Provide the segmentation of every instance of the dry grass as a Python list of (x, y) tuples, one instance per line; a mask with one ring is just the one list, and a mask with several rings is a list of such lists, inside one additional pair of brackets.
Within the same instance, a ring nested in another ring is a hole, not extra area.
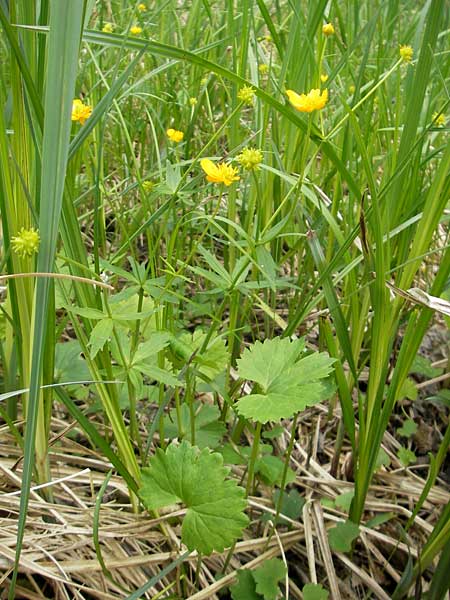
[[(332, 598), (354, 598), (355, 592), (361, 597), (370, 592), (373, 598), (388, 600), (387, 589), (399, 580), (408, 556), (415, 556), (431, 532), (441, 507), (450, 500), (449, 488), (441, 481), (432, 488), (420, 516), (408, 533), (400, 539), (400, 526), (408, 517), (423, 488), (423, 471), (402, 468), (396, 457), (397, 441), (387, 432), (383, 446), (391, 458), (391, 467), (377, 472), (366, 506), (366, 520), (382, 513), (393, 513), (394, 519), (375, 529), (362, 526), (357, 549), (351, 556), (332, 552), (328, 543), (327, 529), (346, 516), (341, 510), (321, 505), (321, 499), (331, 499), (352, 489), (353, 483), (345, 480), (347, 454), (342, 452), (337, 479), (330, 474), (338, 412), (328, 421), (328, 407), (320, 405), (308, 410), (302, 420), (290, 465), (296, 473), (295, 486), (306, 499), (301, 521), (287, 520), (290, 526), (280, 526), (274, 536), (272, 521), (260, 522), (261, 513), (275, 514), (269, 488), (260, 487), (260, 496), (250, 498), (249, 509), (252, 522), (243, 541), (237, 543), (225, 576), (216, 582), (215, 576), (222, 571), (226, 555), (215, 554), (203, 561), (197, 591), (193, 584), (197, 560), (194, 552), (184, 564), (183, 590), (178, 590), (174, 572), (165, 577), (143, 597), (154, 598), (164, 589), (194, 600), (218, 599), (217, 592), (234, 582), (238, 568), (254, 568), (270, 557), (278, 556), (287, 562), (289, 569), (289, 598), (303, 598), (300, 590), (304, 582), (326, 581)], [(51, 455), (53, 503), (46, 501), (34, 489), (29, 509), (26, 534), (21, 559), (21, 576), (16, 598), (36, 599), (51, 598), (60, 599), (123, 598), (147, 582), (182, 551), (178, 518), (185, 511), (177, 509), (156, 519), (145, 514), (133, 515), (127, 502), (126, 487), (120, 478), (112, 477), (106, 491), (100, 513), (99, 539), (103, 558), (113, 580), (105, 576), (96, 554), (93, 539), (94, 508), (97, 493), (110, 466), (80, 440), (74, 441), (67, 436), (67, 422), (54, 419), (52, 429), (55, 442)], [(5, 595), (15, 551), (21, 470), (19, 451), (4, 426), (0, 448), (1, 491), (0, 500), (0, 587)], [(291, 435), (286, 429), (284, 435), (278, 438), (277, 451), (282, 454)], [(235, 467), (235, 475), (244, 475), (240, 467)]]

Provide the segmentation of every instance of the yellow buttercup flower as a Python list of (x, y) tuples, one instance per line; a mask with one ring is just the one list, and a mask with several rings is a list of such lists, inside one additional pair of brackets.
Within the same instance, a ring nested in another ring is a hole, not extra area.
[(11, 243), (13, 251), (22, 258), (30, 257), (34, 254), (38, 252), (40, 241), (40, 237), (38, 232), (35, 228), (26, 229), (22, 227), (17, 236), (11, 238)]
[(198, 101), (197, 98), (193, 97), (192, 97), (190, 98), (189, 99), (189, 103), (191, 106), (195, 106), (196, 105)]
[(172, 128), (168, 128), (166, 132), (167, 135), (170, 140), (176, 143), (178, 143), (182, 141), (184, 137), (184, 133), (182, 131), (176, 130)]
[(413, 54), (413, 50), (411, 46), (407, 45), (401, 45), (399, 51), (401, 59), (405, 62), (411, 62), (412, 60)]
[(200, 163), (202, 169), (206, 174), (208, 182), (218, 183), (222, 183), (227, 186), (230, 186), (235, 181), (239, 181), (238, 171), (237, 169), (223, 162), (216, 164), (209, 159), (202, 159)]
[(140, 3), (139, 5), (138, 3), (137, 10), (140, 12), (145, 12), (147, 9), (146, 5), (142, 3)]
[(446, 120), (445, 115), (441, 113), (435, 112), (432, 117), (432, 120), (435, 126), (440, 127), (441, 127), (445, 126)]
[(142, 29), (140, 26), (136, 25), (135, 25), (130, 28), (130, 34), (133, 35), (138, 35), (142, 33)]
[(269, 71), (269, 67), (267, 64), (263, 63), (261, 63), (258, 68), (260, 74), (264, 75), (265, 74)]
[(263, 154), (259, 149), (246, 147), (248, 148), (243, 149), (241, 153), (237, 157), (237, 161), (242, 165), (244, 169), (251, 171), (252, 170), (257, 170), (263, 159)]
[(245, 103), (245, 104), (252, 105), (255, 93), (255, 90), (250, 86), (244, 85), (239, 91), (237, 95), (238, 99)]
[(71, 120), (75, 122), (79, 122), (82, 126), (91, 115), (93, 110), (91, 106), (85, 104), (79, 99), (73, 99), (72, 109)]
[(321, 74), (320, 77), (321, 82), (324, 83), (328, 80), (328, 75), (326, 74)]
[(336, 32), (332, 23), (328, 23), (324, 25), (323, 24), (322, 31), (326, 36), (330, 36), (334, 34)]
[(112, 33), (114, 28), (113, 24), (111, 23), (105, 23), (102, 29), (102, 32), (108, 33)]
[(326, 89), (320, 92), (320, 89), (313, 89), (307, 94), (298, 94), (291, 90), (287, 90), (286, 93), (292, 106), (298, 111), (310, 113), (316, 110), (323, 109), (328, 100), (328, 90)]

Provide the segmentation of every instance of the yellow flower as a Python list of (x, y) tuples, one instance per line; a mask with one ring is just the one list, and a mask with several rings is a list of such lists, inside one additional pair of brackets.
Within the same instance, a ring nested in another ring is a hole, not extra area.
[(170, 140), (176, 143), (178, 143), (182, 141), (184, 137), (184, 133), (182, 131), (176, 130), (172, 128), (168, 128), (166, 132), (167, 135)]
[(246, 147), (248, 148), (243, 149), (241, 153), (237, 157), (237, 161), (241, 164), (243, 168), (250, 171), (253, 170), (258, 170), (259, 166), (263, 159), (263, 154), (259, 149)]
[(200, 163), (203, 170), (206, 173), (208, 182), (219, 183), (223, 183), (227, 186), (230, 186), (234, 181), (238, 181), (240, 179), (237, 174), (238, 170), (235, 168), (223, 162), (216, 164), (212, 161), (208, 159), (202, 159)]
[(136, 25), (135, 25), (130, 28), (130, 34), (133, 35), (138, 35), (142, 33), (142, 29), (140, 26)]
[(267, 64), (263, 63), (261, 63), (258, 68), (259, 72), (263, 75), (267, 73), (269, 71), (269, 67)]
[(323, 24), (322, 31), (325, 34), (323, 35), (330, 36), (332, 35), (336, 32), (332, 23), (328, 23), (324, 25)]
[(353, 94), (354, 93), (356, 89), (355, 85), (351, 84), (353, 85), (350, 85), (348, 89), (349, 89), (350, 94)]
[(411, 62), (412, 60), (413, 54), (413, 50), (411, 46), (407, 45), (401, 45), (399, 51), (401, 59), (405, 62)]
[(38, 252), (40, 241), (40, 237), (38, 231), (33, 228), (27, 230), (22, 227), (17, 236), (11, 238), (11, 244), (14, 252), (23, 258), (29, 257)]
[(239, 91), (237, 95), (238, 99), (245, 103), (245, 104), (252, 105), (255, 93), (255, 90), (250, 86), (244, 85)]
[(93, 110), (91, 106), (83, 104), (83, 102), (79, 99), (74, 99), (73, 101), (71, 119), (72, 121), (76, 122), (78, 121), (82, 126), (87, 119), (91, 116)]
[(113, 24), (111, 23), (105, 23), (102, 29), (102, 32), (108, 33), (112, 33), (114, 28)]
[(326, 74), (321, 74), (320, 77), (321, 82), (324, 83), (328, 80), (328, 75)]
[(149, 180), (142, 182), (142, 186), (144, 190), (147, 194), (151, 192), (153, 190), (155, 183)]
[(444, 127), (446, 122), (446, 119), (444, 114), (438, 112), (434, 112), (436, 113), (433, 113), (432, 120), (435, 126), (440, 127)]
[(325, 106), (328, 100), (328, 91), (326, 88), (321, 94), (320, 89), (313, 89), (307, 94), (298, 94), (290, 89), (286, 91), (290, 102), (297, 111), (310, 113), (316, 110), (320, 110)]
[(198, 101), (197, 102), (197, 98), (193, 97), (189, 98), (189, 103), (191, 106), (195, 106), (196, 105)]
[(146, 5), (142, 3), (140, 3), (139, 5), (138, 3), (137, 10), (140, 12), (145, 12), (147, 9)]

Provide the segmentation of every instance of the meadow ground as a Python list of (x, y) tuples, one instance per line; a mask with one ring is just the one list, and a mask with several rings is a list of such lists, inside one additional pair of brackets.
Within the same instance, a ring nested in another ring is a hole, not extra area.
[(0, 381), (0, 599), (101, 599), (278, 600), (448, 598), (450, 558), (449, 383), (450, 252), (448, 223), (450, 190), (448, 5), (443, 1), (247, 0), (69, 0), (0, 0), (0, 212), (1, 216)]

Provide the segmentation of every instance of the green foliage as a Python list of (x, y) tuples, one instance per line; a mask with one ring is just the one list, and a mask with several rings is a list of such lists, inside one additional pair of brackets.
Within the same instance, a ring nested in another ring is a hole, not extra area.
[(327, 590), (323, 588), (322, 584), (315, 584), (309, 583), (304, 586), (302, 590), (304, 600), (326, 600), (329, 598), (329, 594)]
[(142, 469), (142, 485), (140, 493), (143, 502), (151, 511), (180, 502), (184, 504), (188, 509), (182, 525), (182, 540), (190, 550), (195, 550), (207, 555), (215, 550), (220, 552), (233, 543), (241, 534), (248, 521), (243, 511), (246, 505), (243, 489), (237, 486), (235, 481), (226, 479), (229, 470), (223, 467), (223, 460), (220, 454), (210, 452), (207, 448), (201, 451), (184, 440), (179, 446), (172, 443), (165, 450), (157, 449), (155, 454), (150, 460), (149, 467)]
[(401, 427), (397, 429), (397, 434), (404, 437), (410, 437), (416, 433), (418, 428), (417, 424), (411, 419), (406, 419)]
[[(266, 484), (273, 486), (274, 485), (281, 485), (281, 479), (284, 466), (284, 462), (276, 456), (267, 455), (261, 457), (256, 461), (255, 470)], [(288, 484), (294, 482), (296, 476), (294, 472), (291, 468), (288, 468), (286, 482)]]
[(402, 446), (398, 451), (398, 457), (401, 463), (405, 468), (416, 461), (416, 457), (415, 453), (411, 450)]
[(358, 525), (349, 520), (343, 522), (339, 522), (337, 526), (328, 530), (328, 536), (330, 547), (337, 552), (350, 552), (354, 541), (358, 537), (360, 529)]
[(256, 583), (256, 592), (263, 596), (264, 600), (276, 600), (280, 592), (278, 583), (283, 581), (287, 572), (285, 564), (279, 559), (274, 558), (267, 560), (253, 572), (253, 576)]
[(231, 596), (233, 600), (261, 600), (262, 596), (256, 592), (256, 583), (254, 579), (253, 573), (249, 570), (239, 570), (237, 576), (238, 581), (234, 585), (230, 587)]
[[(202, 449), (208, 447), (213, 449), (217, 447), (225, 434), (226, 428), (223, 422), (219, 420), (220, 412), (217, 406), (196, 402), (194, 405), (195, 421), (194, 419), (195, 437), (195, 445)], [(191, 413), (189, 407), (184, 403), (180, 408), (180, 422), (178, 422), (177, 413), (177, 409), (172, 409), (164, 419), (164, 428), (165, 434), (168, 438), (172, 439), (176, 437), (180, 439), (186, 439), (192, 443), (191, 422)]]
[(276, 338), (263, 342), (256, 342), (250, 349), (246, 349), (238, 362), (238, 372), (240, 377), (255, 382), (258, 386), (259, 393), (253, 393), (239, 400), (237, 404), (237, 410), (242, 416), (263, 423), (270, 421), (278, 421), (292, 416), (296, 413), (327, 398), (330, 393), (320, 380), (325, 378), (330, 374), (334, 360), (324, 353), (316, 353), (300, 358), (304, 350), (304, 341)]

